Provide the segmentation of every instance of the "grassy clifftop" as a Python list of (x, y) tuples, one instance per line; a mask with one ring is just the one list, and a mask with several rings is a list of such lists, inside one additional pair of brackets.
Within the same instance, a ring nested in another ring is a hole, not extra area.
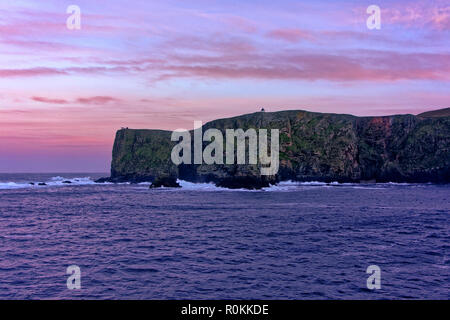
[(450, 115), (450, 108), (446, 108), (444, 109), (435, 110), (431, 111), (422, 113), (417, 116), (419, 117), (431, 118), (442, 117), (449, 117)]
[(117, 132), (113, 150), (113, 157), (111, 171), (111, 181), (151, 181), (158, 177), (170, 175), (191, 181), (212, 181), (220, 184), (224, 181), (240, 180), (248, 184), (266, 185), (280, 180), (317, 181), (338, 181), (345, 182), (365, 180), (408, 182), (450, 182), (450, 118), (443, 110), (417, 116), (409, 115), (402, 115), (379, 117), (358, 117), (350, 115), (317, 113), (300, 111), (260, 112), (231, 118), (215, 120), (205, 124), (203, 129), (216, 128), (220, 130), (241, 128), (245, 130), (249, 128), (280, 129), (280, 169), (277, 175), (269, 177), (261, 177), (257, 165), (188, 165), (174, 166), (169, 155), (175, 143), (170, 141), (171, 132), (158, 130), (144, 130), (122, 129)]

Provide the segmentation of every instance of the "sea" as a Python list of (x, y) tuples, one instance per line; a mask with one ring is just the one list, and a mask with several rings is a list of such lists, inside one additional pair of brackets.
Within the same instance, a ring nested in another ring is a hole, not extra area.
[[(197, 184), (181, 181), (182, 189), (149, 189), (150, 183), (132, 184), (98, 184), (93, 181), (109, 174), (58, 173), (54, 174), (0, 174), (0, 299), (340, 299), (450, 299), (450, 185), (418, 184), (327, 184), (318, 182), (300, 183), (288, 181), (258, 191), (222, 189), (210, 184)], [(78, 287), (74, 287), (71, 265), (78, 267)]]

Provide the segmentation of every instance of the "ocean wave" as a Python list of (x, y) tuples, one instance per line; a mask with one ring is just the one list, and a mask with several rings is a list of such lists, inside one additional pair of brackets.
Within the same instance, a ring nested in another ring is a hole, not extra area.
[[(275, 185), (270, 185), (269, 187), (263, 188), (259, 190), (252, 190), (243, 188), (239, 189), (230, 189), (216, 186), (214, 183), (195, 183), (182, 180), (176, 180), (180, 185), (182, 190), (188, 190), (211, 191), (240, 191), (253, 192), (276, 191), (288, 191), (297, 190), (303, 187), (313, 186), (315, 187), (320, 186), (324, 187), (335, 186), (340, 185), (338, 186), (348, 185), (346, 184), (340, 184), (336, 182), (331, 183), (327, 183), (315, 181), (307, 182), (298, 182), (289, 180), (287, 181), (282, 181)], [(180, 189), (172, 189), (175, 190), (180, 190)]]
[(57, 177), (52, 177), (50, 181), (46, 182), (47, 185), (69, 185), (71, 184), (78, 185), (97, 184), (89, 177), (83, 177), (68, 179), (65, 178), (60, 176), (55, 176)]
[(9, 182), (0, 182), (0, 190), (5, 189), (16, 189), (29, 187), (32, 185), (23, 183)]
[[(89, 177), (85, 177), (65, 178), (60, 176), (56, 176), (51, 178), (47, 181), (40, 181), (20, 182), (0, 182), (0, 190), (16, 189), (27, 188), (41, 188), (51, 186), (62, 186), (85, 185), (96, 185), (95, 181), (94, 181)], [(45, 183), (45, 185), (38, 185), (41, 183)]]
[[(304, 182), (288, 180), (286, 181), (282, 181), (274, 185), (257, 190), (245, 189), (246, 188), (236, 189), (230, 189), (216, 186), (214, 183), (195, 183), (177, 179), (177, 181), (182, 188), (159, 188), (159, 190), (163, 190), (175, 192), (178, 191), (223, 191), (268, 192), (283, 192), (307, 190), (313, 187), (326, 188), (343, 187), (348, 188), (372, 190), (381, 189), (397, 186), (414, 186), (418, 184), (400, 183), (395, 183), (391, 182), (387, 183), (349, 183), (329, 182), (331, 183), (316, 181), (312, 181)], [(138, 185), (151, 185), (151, 182), (142, 182)]]
[(284, 191), (289, 191), (305, 189), (305, 187), (328, 187), (331, 185), (340, 185), (336, 182), (334, 182), (330, 184), (328, 183), (316, 181), (302, 182), (288, 180), (286, 181), (282, 181), (274, 185), (270, 185), (270, 187), (268, 187), (261, 189), (264, 191), (275, 191), (279, 192)]
[(235, 190), (239, 191), (240, 190), (245, 190), (243, 189), (230, 189), (216, 186), (215, 184), (211, 183), (194, 183), (178, 179), (177, 181), (181, 187), (182, 190), (189, 190), (210, 191), (230, 191)]
[[(260, 190), (238, 189), (230, 189), (216, 186), (214, 183), (195, 183), (177, 179), (182, 189), (165, 188), (168, 190), (179, 190), (218, 191), (244, 191), (248, 192), (275, 191), (289, 191), (310, 189), (307, 187), (321, 187), (325, 188), (340, 187), (347, 187), (359, 189), (379, 189), (397, 186), (419, 186), (434, 185), (430, 183), (422, 184), (389, 182), (385, 183), (343, 183), (333, 182), (329, 183), (317, 181), (302, 182), (289, 180), (280, 182)], [(67, 178), (60, 176), (55, 176), (45, 181), (32, 181), (28, 182), (20, 181), (16, 181), (0, 182), (0, 190), (8, 189), (37, 188), (63, 186), (98, 185), (109, 185), (113, 184), (120, 185), (130, 185), (130, 182), (114, 183), (109, 182), (101, 183), (97, 183), (90, 177), (83, 177)], [(146, 186), (151, 185), (151, 182), (142, 182), (137, 185)], [(39, 183), (45, 183), (45, 185), (39, 185)]]
[[(155, 189), (156, 190), (163, 190), (175, 192), (176, 191), (207, 191), (205, 192), (212, 191), (210, 192), (218, 191), (237, 192), (235, 191), (253, 192), (257, 192), (262, 190), (252, 190), (243, 188), (237, 189), (233, 189), (216, 186), (213, 182), (207, 183), (195, 183), (183, 180), (177, 179), (177, 183), (182, 187), (180, 188), (167, 188), (163, 187)], [(140, 185), (145, 185), (148, 183), (140, 183)]]
[(291, 189), (297, 187), (306, 187), (310, 186), (325, 187), (347, 187), (363, 189), (377, 189), (395, 186), (419, 186), (434, 185), (431, 183), (399, 183), (395, 182), (377, 183), (350, 183), (328, 182), (330, 183), (324, 182), (315, 181), (305, 182), (294, 181), (288, 180), (290, 181), (284, 181), (280, 182), (276, 185), (271, 185), (271, 187), (265, 189), (277, 190), (278, 189)]

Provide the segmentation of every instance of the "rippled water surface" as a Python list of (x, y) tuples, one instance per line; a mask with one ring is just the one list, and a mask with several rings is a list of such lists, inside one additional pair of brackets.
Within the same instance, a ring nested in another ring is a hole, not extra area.
[[(333, 185), (313, 184), (305, 185), (285, 184), (262, 191), (226, 191), (207, 185), (184, 184), (180, 190), (149, 190), (147, 185), (98, 185), (81, 175), (54, 177), (50, 175), (0, 175), (0, 299), (80, 298), (97, 299), (297, 299), (357, 298), (362, 299), (411, 298), (448, 299), (450, 290), (450, 242), (449, 205), (450, 185)], [(381, 268), (381, 289), (373, 291), (366, 289), (366, 267), (374, 264)], [(81, 269), (81, 290), (68, 290), (66, 286), (66, 267), (77, 264)], [(47, 182), (47, 186), (30, 186), (28, 182)]]

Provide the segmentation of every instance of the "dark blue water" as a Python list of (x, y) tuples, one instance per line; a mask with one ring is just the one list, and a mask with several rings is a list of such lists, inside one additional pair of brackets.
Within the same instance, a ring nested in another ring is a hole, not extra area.
[[(87, 175), (65, 175), (61, 178), (52, 178), (54, 175), (0, 175), (0, 299), (80, 298), (99, 299), (340, 299), (348, 298), (369, 299), (402, 299), (407, 298), (448, 299), (450, 290), (450, 243), (449, 204), (450, 186), (426, 185), (298, 185), (288, 184), (263, 191), (226, 191), (206, 185), (197, 186), (185, 183), (181, 190), (149, 190), (147, 185), (97, 185), (86, 179), (73, 179)], [(366, 267), (377, 264), (381, 269), (381, 289), (372, 291), (366, 288)], [(66, 269), (70, 264), (81, 267), (81, 290), (68, 290)], [(29, 181), (48, 182), (48, 186), (28, 186)], [(62, 184), (62, 179), (71, 179), (72, 184)]]

